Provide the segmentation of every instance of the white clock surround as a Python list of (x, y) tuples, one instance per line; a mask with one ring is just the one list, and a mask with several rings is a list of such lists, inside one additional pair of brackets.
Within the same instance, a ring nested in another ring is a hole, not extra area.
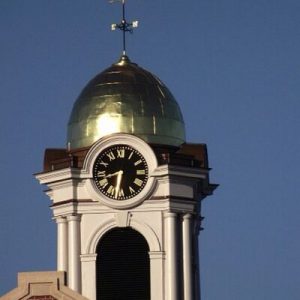
[[(208, 170), (203, 168), (184, 167), (166, 164), (158, 165), (156, 157), (151, 147), (138, 137), (127, 134), (114, 134), (101, 139), (92, 146), (86, 155), (82, 169), (70, 167), (37, 174), (36, 178), (48, 187), (47, 194), (52, 202), (53, 217), (57, 224), (57, 265), (58, 271), (66, 271), (69, 287), (91, 300), (96, 300), (96, 247), (103, 236), (110, 230), (114, 228), (131, 227), (143, 235), (149, 247), (151, 294), (151, 300), (190, 300), (201, 299), (197, 290), (199, 276), (198, 255), (198, 235), (200, 226), (199, 213), (199, 203), (206, 195), (202, 187), (204, 181), (208, 182)], [(93, 184), (92, 173), (93, 164), (97, 156), (103, 149), (116, 144), (127, 144), (135, 148), (142, 153), (148, 163), (149, 171), (149, 180), (142, 192), (137, 196), (129, 200), (121, 201), (114, 200), (104, 197)]]
[[(121, 134), (117, 133), (117, 134), (107, 136), (101, 139), (92, 146), (85, 159), (82, 171), (88, 173), (88, 179), (86, 183), (86, 188), (91, 198), (99, 201), (108, 206), (112, 208), (122, 209), (126, 209), (134, 206), (142, 202), (153, 190), (155, 186), (155, 182), (153, 177), (151, 175), (157, 167), (157, 162), (156, 157), (149, 145), (139, 138), (135, 136), (127, 134)], [(127, 145), (132, 147), (139, 151), (144, 157), (148, 165), (149, 178), (146, 185), (140, 193), (134, 197), (130, 199), (126, 200), (114, 200), (105, 196), (104, 194), (100, 193), (94, 182), (93, 177), (93, 166), (98, 154), (105, 150), (105, 149), (115, 145)]]

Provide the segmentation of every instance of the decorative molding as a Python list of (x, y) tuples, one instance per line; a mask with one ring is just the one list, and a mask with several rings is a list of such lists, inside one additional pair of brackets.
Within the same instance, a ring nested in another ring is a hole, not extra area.
[(81, 262), (91, 262), (96, 261), (97, 255), (98, 254), (82, 254), (81, 256), (80, 254)]
[(81, 215), (75, 214), (71, 214), (73, 215), (69, 215), (67, 216), (67, 220), (68, 222), (72, 221), (75, 221), (80, 222), (81, 220)]
[[(161, 245), (159, 239), (154, 231), (150, 226), (135, 219), (131, 217), (130, 222), (130, 227), (134, 229), (144, 236), (147, 242), (149, 247), (149, 251), (161, 251)], [(96, 249), (99, 242), (104, 235), (110, 230), (118, 227), (117, 222), (115, 218), (113, 218), (98, 226), (99, 227), (95, 230), (90, 239), (87, 247), (84, 254), (92, 254), (96, 253)]]
[(91, 199), (68, 199), (70, 200), (66, 200), (59, 202), (57, 202), (51, 205), (50, 207), (54, 207), (66, 204), (73, 203), (91, 203), (96, 202)]
[(54, 218), (57, 224), (62, 223), (67, 223), (67, 218), (65, 217), (60, 216), (55, 218)]
[(150, 260), (154, 260), (157, 259), (162, 260), (160, 259), (165, 259), (165, 255), (166, 255), (164, 251), (149, 251), (149, 256)]
[(175, 200), (187, 201), (195, 203), (197, 201), (193, 198), (183, 197), (177, 196), (166, 195), (162, 196), (154, 196), (150, 197), (149, 201), (150, 200), (167, 200), (167, 199), (172, 201), (173, 200), (177, 201)]
[(130, 219), (131, 215), (128, 211), (122, 211), (115, 213), (115, 215), (116, 223), (118, 227), (128, 227), (130, 223)]
[(154, 177), (158, 177), (173, 176), (189, 178), (202, 179), (206, 179), (208, 175), (208, 170), (206, 169), (197, 169), (190, 167), (186, 167), (169, 165), (165, 164), (167, 165), (162, 165), (156, 168), (153, 174)]
[(83, 175), (80, 169), (74, 168), (65, 168), (67, 169), (63, 169), (44, 173), (40, 173), (33, 175), (35, 176), (38, 181), (39, 179), (40, 184), (45, 184), (54, 183), (66, 180), (67, 179), (75, 179), (86, 178), (86, 176), (81, 176)]

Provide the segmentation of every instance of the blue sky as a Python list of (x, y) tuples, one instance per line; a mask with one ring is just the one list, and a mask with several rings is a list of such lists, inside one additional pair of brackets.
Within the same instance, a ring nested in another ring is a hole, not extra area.
[[(300, 4), (299, 0), (192, 0), (188, 1), (170, 0), (128, 0), (128, 20), (138, 19), (141, 25), (128, 39), (128, 54), (132, 60), (155, 74), (165, 82), (175, 96), (183, 112), (189, 142), (207, 143), (208, 147), (212, 182), (221, 184), (214, 194), (203, 202), (204, 229), (201, 233), (201, 281), (202, 295), (204, 300), (231, 299), (254, 300), (300, 299), (300, 241), (299, 237), (300, 219), (299, 133), (300, 125), (300, 23), (299, 18)], [(50, 203), (32, 174), (42, 170), (43, 150), (49, 147), (57, 148), (65, 146), (67, 124), (72, 105), (82, 89), (91, 78), (117, 60), (121, 52), (121, 35), (117, 32), (110, 32), (110, 24), (120, 21), (120, 7), (103, 0), (59, 0), (1, 0), (0, 5), (0, 80), (1, 102), (0, 117), (0, 202), (0, 295), (16, 286), (17, 271), (55, 270), (56, 227), (51, 218)]]

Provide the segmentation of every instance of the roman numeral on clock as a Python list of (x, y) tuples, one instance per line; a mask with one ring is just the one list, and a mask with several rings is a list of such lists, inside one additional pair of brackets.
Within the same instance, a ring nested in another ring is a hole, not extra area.
[(146, 174), (146, 170), (140, 169), (142, 170), (136, 170), (136, 174), (139, 175), (145, 175)]
[(115, 191), (115, 188), (111, 185), (110, 185), (107, 191), (107, 193), (113, 195)]
[(124, 158), (125, 156), (125, 149), (117, 149), (117, 157), (120, 158)]
[(129, 156), (128, 159), (129, 161), (131, 159), (134, 153), (134, 151), (132, 151)]
[(123, 189), (120, 189), (118, 196), (119, 197), (124, 197), (125, 196), (124, 193)]
[(106, 168), (108, 165), (108, 163), (105, 163), (102, 159), (100, 162), (100, 165), (102, 165)]
[(109, 152), (108, 154), (107, 152), (107, 156), (109, 159), (111, 161), (115, 159), (115, 156), (113, 152)]
[(98, 177), (105, 177), (105, 171), (98, 171), (97, 174)]
[(129, 185), (129, 190), (131, 194), (134, 194), (136, 191), (130, 186)]
[(135, 162), (134, 165), (136, 166), (142, 163), (142, 160), (139, 160)]
[(108, 182), (106, 178), (105, 178), (101, 180), (100, 179), (99, 183), (102, 188), (105, 188), (107, 186)]
[(137, 178), (134, 180), (134, 182), (137, 186), (141, 187), (143, 183), (143, 181)]

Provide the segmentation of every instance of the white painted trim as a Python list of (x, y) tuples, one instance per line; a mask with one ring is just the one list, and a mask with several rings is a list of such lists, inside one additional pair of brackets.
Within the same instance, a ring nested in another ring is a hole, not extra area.
[(154, 173), (152, 175), (155, 177), (168, 177), (173, 176), (190, 178), (194, 178), (198, 180), (207, 178), (208, 171), (205, 169), (201, 169), (188, 167), (176, 166), (169, 165), (165, 164), (167, 165), (162, 165), (155, 169)]
[[(161, 251), (161, 246), (159, 240), (159, 239), (152, 228), (148, 225), (144, 223), (141, 223), (133, 218), (131, 219), (130, 220), (130, 227), (134, 229), (140, 233), (146, 240), (148, 244), (149, 248), (149, 251), (152, 252)], [(103, 224), (103, 223), (97, 228), (91, 237), (85, 252), (87, 254), (92, 254), (96, 253), (96, 249), (99, 242), (104, 235), (110, 230), (114, 228), (120, 228), (117, 226), (117, 222), (115, 218), (109, 220)]]

